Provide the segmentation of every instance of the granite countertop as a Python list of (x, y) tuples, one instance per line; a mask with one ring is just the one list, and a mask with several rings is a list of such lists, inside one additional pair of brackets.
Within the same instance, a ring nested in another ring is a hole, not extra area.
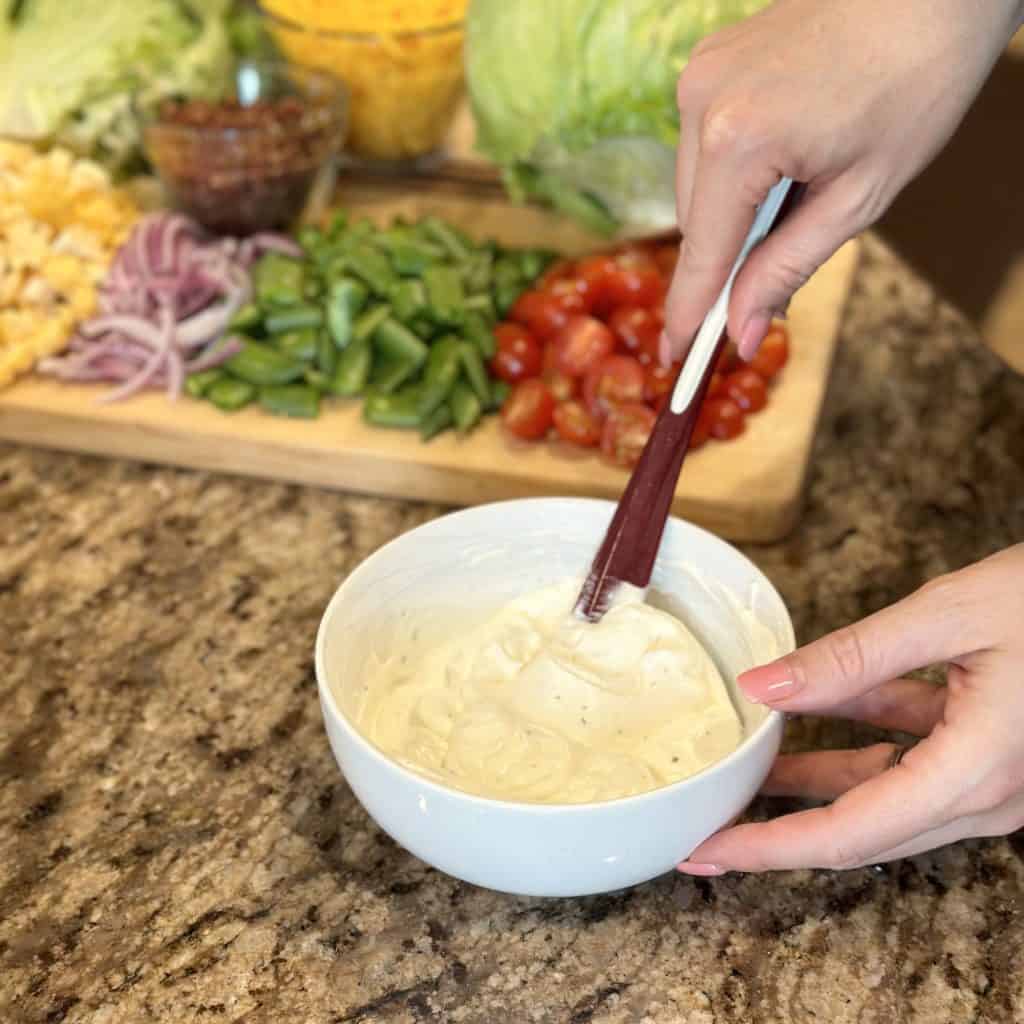
[[(321, 726), (310, 657), (319, 615), (340, 579), (387, 539), (440, 513), (438, 507), (0, 446), (0, 680), (4, 709), (0, 739), (0, 1020), (14, 1022), (300, 1021), (305, 1022), (721, 1022), (1024, 1021), (1024, 836), (969, 843), (884, 868), (698, 880), (671, 875), (623, 893), (576, 900), (522, 899), (475, 889), (425, 867), (374, 828), (341, 779)], [(803, 522), (786, 542), (748, 549), (788, 599), (801, 638), (809, 639), (906, 593), (926, 578), (1024, 538), (1024, 381), (1001, 366), (957, 315), (877, 241), (869, 238), (848, 313)], [(807, 721), (792, 726), (787, 743), (841, 745), (869, 737), (868, 729)], [(782, 802), (761, 801), (754, 813), (776, 813)]]

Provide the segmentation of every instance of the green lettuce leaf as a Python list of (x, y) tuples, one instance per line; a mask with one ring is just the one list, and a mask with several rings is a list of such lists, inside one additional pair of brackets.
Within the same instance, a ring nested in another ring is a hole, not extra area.
[(502, 166), (511, 195), (549, 202), (594, 229), (605, 233), (654, 231), (674, 225), (674, 161), (679, 129), (674, 87), (694, 45), (704, 36), (765, 6), (764, 0), (473, 0), (468, 14), (466, 53), (468, 87), (476, 121), (478, 148)]
[(230, 44), (224, 21), (230, 0), (21, 0), (16, 17), (6, 19), (0, 32), (0, 135), (35, 141), (53, 141), (100, 160), (116, 172), (125, 169), (139, 159), (140, 139), (135, 106), (145, 107), (174, 92), (201, 93), (216, 87), (227, 72)]

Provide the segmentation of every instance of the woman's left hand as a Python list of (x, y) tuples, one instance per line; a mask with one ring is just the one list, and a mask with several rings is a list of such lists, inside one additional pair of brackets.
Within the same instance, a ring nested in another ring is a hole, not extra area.
[[(888, 742), (861, 749), (781, 755), (764, 788), (765, 794), (808, 797), (833, 803), (761, 823), (741, 824), (714, 835), (698, 847), (678, 869), (696, 875), (818, 867), (844, 869), (906, 857), (968, 837), (1004, 835), (1024, 826), (1024, 544), (1019, 544), (981, 562), (928, 583), (916, 593), (854, 625), (835, 632), (775, 662), (743, 674), (737, 682), (750, 699), (785, 712), (824, 713), (926, 737), (906, 752)], [(940, 661), (948, 663), (947, 686), (896, 676)]]

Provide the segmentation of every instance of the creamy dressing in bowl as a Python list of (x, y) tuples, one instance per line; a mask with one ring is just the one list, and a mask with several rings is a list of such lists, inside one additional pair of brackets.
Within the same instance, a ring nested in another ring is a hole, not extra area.
[[(688, 627), (671, 613), (649, 605), (636, 587), (620, 586), (612, 607), (597, 624), (582, 621), (571, 614), (581, 581), (571, 578), (516, 597), (483, 622), (468, 629), (454, 621), (446, 628), (400, 630), (394, 634), (387, 656), (372, 655), (354, 720), (361, 732), (383, 752), (407, 768), (465, 792), (498, 799), (542, 803), (581, 803), (616, 799), (659, 788), (691, 776), (734, 751), (744, 739), (744, 726), (715, 663)], [(428, 631), (436, 643), (423, 641)]]

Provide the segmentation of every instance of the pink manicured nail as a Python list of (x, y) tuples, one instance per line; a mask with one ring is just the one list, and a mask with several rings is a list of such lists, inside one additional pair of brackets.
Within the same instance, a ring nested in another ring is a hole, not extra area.
[(713, 877), (720, 876), (726, 873), (727, 869), (714, 864), (696, 863), (686, 861), (677, 865), (677, 871), (684, 874), (701, 877)]
[(771, 315), (762, 313), (754, 313), (742, 328), (737, 347), (740, 357), (745, 360), (751, 359), (765, 336), (771, 323)]
[(737, 680), (739, 686), (748, 699), (755, 703), (770, 704), (786, 701), (800, 691), (801, 685), (795, 678), (790, 668), (785, 661), (779, 661), (753, 669), (740, 675)]

